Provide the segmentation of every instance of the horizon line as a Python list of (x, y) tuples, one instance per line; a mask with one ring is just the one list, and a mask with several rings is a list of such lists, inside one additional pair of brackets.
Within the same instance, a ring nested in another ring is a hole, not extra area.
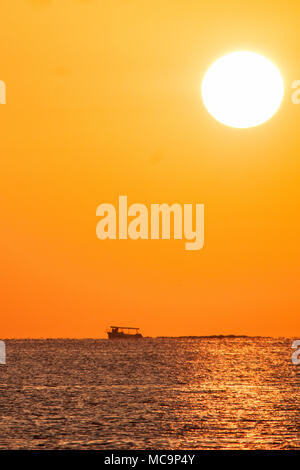
[[(186, 335), (170, 336), (166, 335), (152, 336), (145, 336), (140, 339), (163, 339), (167, 338), (172, 339), (186, 339), (190, 338), (194, 339), (201, 338), (260, 338), (283, 339), (290, 339), (297, 338), (299, 336), (281, 336), (259, 335), (233, 334), (213, 334), (209, 335)], [(107, 340), (110, 338), (102, 337), (64, 337), (60, 336), (56, 337), (30, 337), (15, 337), (3, 338), (2, 341), (19, 340), (80, 340)]]

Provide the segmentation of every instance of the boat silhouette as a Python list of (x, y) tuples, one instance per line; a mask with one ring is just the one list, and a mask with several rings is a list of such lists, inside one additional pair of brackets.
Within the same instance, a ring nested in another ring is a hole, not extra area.
[[(140, 333), (139, 332), (139, 328), (133, 327), (109, 326), (112, 329), (107, 331), (108, 337), (108, 339), (136, 339), (143, 338), (142, 334)], [(131, 333), (132, 329), (136, 333)]]

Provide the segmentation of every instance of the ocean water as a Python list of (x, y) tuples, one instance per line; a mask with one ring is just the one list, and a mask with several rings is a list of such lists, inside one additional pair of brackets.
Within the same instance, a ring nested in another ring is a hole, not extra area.
[(122, 341), (92, 340), (7, 340), (7, 365), (0, 365), (0, 449), (270, 449), (300, 449), (300, 412), (299, 405), (300, 367), (291, 363), (292, 339), (250, 338), (164, 338)]

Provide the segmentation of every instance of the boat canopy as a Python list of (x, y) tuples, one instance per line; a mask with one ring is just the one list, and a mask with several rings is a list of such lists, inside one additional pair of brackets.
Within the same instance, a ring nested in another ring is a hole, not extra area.
[(115, 326), (110, 326), (110, 328), (115, 329), (115, 328), (117, 329), (121, 329), (134, 330), (138, 331), (140, 328), (133, 327), (129, 327)]

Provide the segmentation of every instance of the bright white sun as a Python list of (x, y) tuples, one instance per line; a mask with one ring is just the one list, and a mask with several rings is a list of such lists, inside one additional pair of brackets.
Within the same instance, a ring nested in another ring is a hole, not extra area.
[(271, 118), (278, 109), (282, 101), (284, 92), (284, 84), (279, 70), (270, 60), (261, 55), (248, 51), (238, 51), (226, 55), (217, 60), (208, 70), (205, 75), (202, 82), (202, 96), (205, 106), (210, 114), (218, 121), (228, 126), (239, 128), (247, 128), (260, 125)]

